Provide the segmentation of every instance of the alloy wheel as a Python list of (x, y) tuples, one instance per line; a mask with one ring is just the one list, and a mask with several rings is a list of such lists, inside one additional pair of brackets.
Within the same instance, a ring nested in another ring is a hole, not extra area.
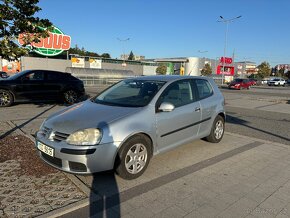
[(145, 166), (147, 161), (148, 153), (146, 147), (142, 144), (134, 144), (128, 151), (125, 158), (125, 166), (127, 171), (132, 174), (136, 174), (140, 172)]
[(224, 129), (224, 125), (222, 121), (223, 120), (218, 120), (216, 123), (214, 133), (216, 139), (220, 139), (223, 135)]

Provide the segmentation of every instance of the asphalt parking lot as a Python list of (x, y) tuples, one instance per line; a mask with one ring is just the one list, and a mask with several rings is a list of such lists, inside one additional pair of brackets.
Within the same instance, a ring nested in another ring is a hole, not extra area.
[[(98, 217), (213, 217), (290, 217), (290, 149), (289, 145), (290, 136), (288, 132), (271, 131), (276, 134), (276, 138), (265, 130), (259, 135), (261, 131), (251, 128), (253, 135), (244, 126), (240, 128), (237, 123), (241, 122), (241, 117), (236, 117), (243, 112), (249, 114), (249, 110), (254, 111), (258, 114), (265, 113), (265, 116), (274, 113), (279, 115), (274, 125), (275, 129), (280, 128), (280, 123), (287, 126), (290, 121), (290, 89), (270, 88), (265, 87), (239, 91), (230, 91), (222, 88), (226, 101), (226, 107), (235, 121), (227, 124), (225, 138), (218, 144), (211, 144), (201, 140), (182, 146), (175, 150), (154, 157), (147, 170), (143, 176), (133, 181), (125, 181), (116, 176), (111, 172), (98, 173), (93, 175), (83, 176), (76, 176), (60, 172), (55, 175), (60, 180), (65, 180), (73, 188), (78, 187), (74, 191), (79, 198), (63, 200), (63, 205), (51, 206), (42, 213), (43, 217), (55, 216), (72, 217), (87, 217), (91, 215)], [(37, 131), (43, 120), (50, 114), (66, 106), (63, 105), (46, 104), (19, 104), (9, 108), (1, 108), (0, 120), (2, 129), (1, 137), (13, 134), (23, 134), (30, 135)], [(16, 216), (19, 210), (12, 210), (13, 202), (9, 204), (5, 190), (5, 185), (0, 186), (0, 200), (8, 203), (0, 208), (0, 217), (5, 215)], [(87, 88), (87, 92), (92, 95), (100, 90), (93, 88)], [(39, 184), (39, 179), (29, 177), (30, 181)], [(261, 123), (257, 123), (259, 127), (263, 128)], [(56, 181), (55, 186), (60, 185)], [(54, 188), (54, 194), (58, 195)], [(264, 135), (270, 136), (266, 139)], [(40, 195), (44, 195), (40, 190)]]

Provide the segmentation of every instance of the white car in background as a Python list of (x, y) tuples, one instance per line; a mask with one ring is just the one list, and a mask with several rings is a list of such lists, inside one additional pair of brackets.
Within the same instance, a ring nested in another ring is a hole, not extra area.
[(275, 79), (270, 79), (272, 80), (268, 81), (268, 85), (270, 86), (274, 85), (275, 86), (285, 86), (286, 85), (286, 81), (282, 78), (273, 78)]

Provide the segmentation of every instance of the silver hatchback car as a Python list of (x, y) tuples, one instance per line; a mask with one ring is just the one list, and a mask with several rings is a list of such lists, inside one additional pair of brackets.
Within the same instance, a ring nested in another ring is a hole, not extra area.
[(133, 179), (139, 177), (146, 169), (152, 156), (167, 151), (196, 139), (204, 138), (209, 141), (215, 143), (219, 142), (223, 137), (225, 126), (224, 98), (213, 80), (206, 77), (174, 76), (145, 76), (124, 80), (105, 90), (96, 97), (64, 109), (52, 115), (45, 120), (36, 135), (36, 144), (41, 158), (47, 163), (66, 172), (85, 174), (114, 169), (118, 175), (125, 179)]

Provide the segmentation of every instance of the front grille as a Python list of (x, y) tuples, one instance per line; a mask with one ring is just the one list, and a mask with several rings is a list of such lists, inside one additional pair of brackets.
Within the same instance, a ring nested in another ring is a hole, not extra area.
[(54, 133), (53, 140), (57, 142), (59, 142), (67, 139), (69, 135), (69, 134), (59, 132), (55, 131)]
[(50, 133), (50, 129), (46, 127), (44, 127), (40, 130), (42, 131), (40, 132), (43, 136), (44, 137), (48, 137)]
[(54, 157), (52, 157), (42, 152), (41, 153), (42, 157), (48, 162), (58, 167), (62, 168), (62, 160), (58, 158)]
[(40, 132), (41, 135), (42, 133), (42, 136), (50, 140), (51, 141), (60, 142), (66, 140), (68, 138), (69, 134), (64, 133), (56, 131), (53, 131), (53, 129), (43, 126)]

